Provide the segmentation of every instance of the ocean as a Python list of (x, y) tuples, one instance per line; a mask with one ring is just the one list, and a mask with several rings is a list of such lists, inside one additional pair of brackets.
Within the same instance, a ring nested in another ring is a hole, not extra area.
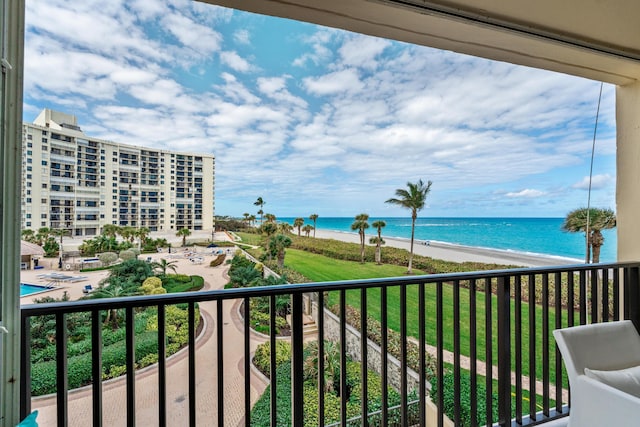
[[(584, 262), (585, 252), (585, 238), (583, 233), (566, 233), (561, 230), (562, 218), (445, 218), (419, 217), (416, 222), (415, 236), (416, 240), (425, 240), (444, 243), (509, 251), (520, 253), (569, 258), (579, 262)], [(405, 238), (411, 238), (411, 219), (400, 217), (378, 218), (373, 217), (369, 219), (369, 225), (378, 220), (384, 220), (387, 225), (382, 231), (383, 236)], [(334, 217), (319, 217), (316, 224), (318, 229), (346, 232), (352, 232), (351, 228), (354, 218)], [(601, 249), (601, 262), (615, 262), (617, 245), (616, 230), (603, 230), (605, 242)], [(367, 235), (374, 235), (377, 231), (371, 226), (367, 231)], [(279, 218), (279, 220), (293, 223), (294, 218)], [(312, 221), (305, 217), (305, 223), (313, 225)]]

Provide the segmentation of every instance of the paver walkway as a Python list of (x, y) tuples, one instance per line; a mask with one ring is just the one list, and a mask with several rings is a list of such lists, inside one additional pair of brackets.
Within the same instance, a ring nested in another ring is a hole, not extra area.
[[(238, 301), (224, 301), (223, 310), (225, 409), (225, 426), (239, 425), (244, 417), (244, 400), (239, 396), (244, 396), (244, 340), (243, 325), (237, 313)], [(197, 339), (196, 365), (197, 424), (204, 426), (213, 426), (217, 424), (217, 395), (216, 391), (217, 353), (215, 334), (217, 330), (214, 320), (216, 315), (216, 302), (199, 303), (200, 310), (206, 324), (206, 330)], [(183, 351), (167, 361), (167, 424), (171, 426), (188, 426), (188, 365), (187, 352)], [(136, 373), (136, 420), (138, 425), (144, 426), (157, 425), (157, 383), (157, 369), (152, 367)], [(104, 383), (103, 397), (103, 421), (106, 426), (126, 426), (126, 398), (124, 377)], [(69, 426), (90, 426), (92, 412), (90, 387), (69, 393)], [(198, 274), (204, 276), (206, 285), (211, 289), (221, 289), (228, 281), (225, 266), (213, 268), (194, 265), (189, 260), (179, 259), (177, 269), (180, 274)], [(55, 426), (56, 398), (48, 397), (33, 399), (32, 409), (39, 409), (38, 421), (40, 426)], [(257, 375), (251, 375), (251, 402), (255, 402), (267, 386)], [(265, 339), (252, 333), (251, 352)], [(162, 258), (161, 253), (153, 258)]]

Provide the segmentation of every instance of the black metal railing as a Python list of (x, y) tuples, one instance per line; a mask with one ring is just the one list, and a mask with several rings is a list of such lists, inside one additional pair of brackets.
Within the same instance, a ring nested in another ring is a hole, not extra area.
[[(167, 401), (167, 360), (165, 308), (179, 303), (188, 306), (189, 323), (187, 349), (188, 385), (186, 394), (189, 425), (196, 425), (199, 411), (197, 396), (202, 386), (196, 379), (206, 377), (215, 397), (215, 424), (223, 426), (240, 398), (243, 403), (240, 421), (251, 426), (251, 363), (250, 300), (268, 296), (270, 311), (268, 342), (276, 348), (276, 296), (290, 296), (291, 349), (291, 424), (304, 426), (305, 353), (304, 316), (310, 305), (316, 323), (319, 354), (324, 354), (326, 340), (336, 340), (340, 347), (340, 425), (352, 424), (347, 415), (347, 357), (360, 358), (361, 367), (359, 419), (364, 426), (373, 415), (380, 425), (391, 425), (391, 418), (399, 419), (398, 425), (425, 425), (435, 403), (437, 426), (444, 426), (448, 416), (455, 425), (534, 425), (568, 415), (568, 383), (550, 331), (567, 326), (628, 318), (640, 326), (640, 262), (506, 270), (235, 289), (28, 305), (22, 307), (21, 413), (24, 417), (32, 410), (30, 321), (39, 316), (53, 316), (55, 321), (56, 375), (56, 422), (60, 427), (70, 424), (67, 354), (67, 315), (80, 312), (91, 313), (91, 406), (85, 424), (107, 425), (103, 409), (102, 314), (109, 310), (125, 310), (126, 374), (121, 390), (127, 394), (123, 417), (129, 427), (136, 424), (136, 349), (135, 318), (139, 308), (157, 307), (157, 405), (153, 424), (171, 425), (173, 401)], [(224, 308), (243, 301), (241, 313), (244, 381), (239, 395), (226, 395), (225, 335)], [(211, 372), (198, 372), (196, 308), (204, 302), (213, 302), (210, 317), (216, 353), (205, 355), (217, 361)], [(318, 356), (318, 425), (333, 424), (325, 415), (325, 358)], [(271, 351), (270, 425), (278, 426), (276, 351)], [(381, 401), (378, 409), (367, 407), (369, 371), (379, 372)], [(401, 398), (400, 407), (391, 409), (388, 399), (388, 388), (395, 388)], [(348, 321), (351, 312), (359, 313), (356, 320)], [(416, 406), (412, 394), (417, 397), (417, 412), (410, 409)], [(435, 369), (429, 370), (435, 356)], [(310, 296), (312, 304), (304, 303)]]

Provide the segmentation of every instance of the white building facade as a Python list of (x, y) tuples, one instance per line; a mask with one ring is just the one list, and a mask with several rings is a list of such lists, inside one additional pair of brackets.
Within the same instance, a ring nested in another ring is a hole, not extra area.
[(23, 124), (22, 149), (22, 187), (21, 228), (37, 231), (41, 227), (69, 230), (72, 236), (94, 236), (100, 234), (103, 226), (109, 224), (138, 228), (145, 227), (152, 231), (168, 231), (186, 228), (193, 231), (212, 229), (215, 209), (215, 157), (211, 154), (198, 154), (154, 149), (102, 140), (84, 135), (75, 116), (51, 110), (45, 108), (32, 124)]

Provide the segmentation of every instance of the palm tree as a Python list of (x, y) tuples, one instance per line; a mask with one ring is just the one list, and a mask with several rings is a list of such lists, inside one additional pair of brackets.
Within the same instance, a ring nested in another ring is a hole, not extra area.
[(302, 226), (302, 231), (304, 231), (306, 235), (306, 237), (309, 237), (311, 231), (314, 230), (315, 230), (313, 226), (309, 224), (308, 224), (303, 227)]
[(34, 243), (35, 241), (35, 233), (33, 230), (29, 229), (25, 229), (21, 231), (21, 236), (22, 240), (23, 240)]
[(248, 219), (248, 220), (251, 225), (255, 225), (256, 217), (255, 215), (250, 215)]
[(278, 234), (270, 239), (269, 244), (269, 251), (271, 254), (276, 256), (278, 268), (282, 269), (284, 267), (285, 253), (286, 248), (290, 246), (293, 243), (289, 237), (282, 234)]
[(243, 214), (243, 221), (248, 225), (249, 225), (250, 219), (250, 213), (246, 212), (244, 213)]
[(377, 237), (371, 238), (369, 243), (376, 244), (376, 252), (375, 259), (377, 264), (381, 264), (381, 245), (385, 244), (385, 242), (381, 236), (381, 230), (386, 226), (386, 222), (382, 220), (378, 220), (374, 222), (371, 225), (377, 229)]
[(170, 270), (176, 273), (177, 267), (176, 268), (177, 261), (167, 261), (167, 260), (163, 258), (158, 261), (151, 264), (155, 272), (157, 270), (162, 276), (166, 276), (167, 272), (167, 270)]
[(276, 223), (276, 215), (268, 213), (264, 214), (264, 215), (266, 222), (272, 223)]
[(103, 226), (102, 230), (102, 234), (110, 237), (114, 237), (115, 238), (119, 232), (120, 227), (116, 225), (112, 224), (107, 224)]
[(355, 217), (355, 222), (350, 226), (353, 231), (357, 230), (360, 238), (361, 252), (361, 262), (364, 263), (365, 251), (365, 230), (370, 227), (368, 223), (369, 215), (365, 213), (361, 213)]
[(150, 229), (145, 227), (140, 227), (142, 228), (137, 229), (134, 236), (138, 237), (138, 249), (145, 244), (150, 233)]
[(293, 231), (293, 227), (290, 223), (286, 222), (282, 222), (278, 224), (278, 229), (279, 229), (281, 233), (286, 234), (291, 233), (292, 229)]
[(59, 237), (59, 240), (60, 264), (62, 260), (63, 242), (63, 237), (69, 235), (70, 235), (70, 230), (66, 229), (58, 228), (60, 229), (50, 229), (48, 234), (55, 237)]
[(604, 243), (604, 238), (601, 231), (605, 229), (611, 229), (616, 227), (616, 217), (613, 210), (604, 208), (578, 208), (568, 213), (562, 226), (563, 230), (569, 232), (585, 232), (586, 246), (586, 252), (585, 259), (586, 263), (592, 262), (595, 263), (600, 263), (600, 257), (601, 247)]
[[(115, 298), (129, 296), (139, 295), (140, 292), (137, 286), (125, 286), (118, 284), (114, 285), (101, 286), (90, 294), (90, 299), (111, 298)], [(105, 325), (111, 323), (113, 329), (117, 329), (119, 325), (118, 314), (118, 308), (110, 308), (107, 312), (104, 322)]]
[(262, 225), (263, 219), (262, 215), (263, 217), (264, 210), (263, 212), (263, 207), (266, 203), (263, 199), (262, 197), (258, 197), (256, 201), (254, 203), (255, 206), (259, 206), (260, 208), (258, 212), (257, 212), (260, 216), (260, 221)]
[(428, 181), (426, 186), (421, 179), (416, 183), (407, 182), (408, 189), (397, 189), (395, 193), (397, 197), (386, 200), (386, 203), (394, 204), (410, 210), (411, 211), (412, 225), (410, 247), (410, 254), (407, 274), (412, 274), (412, 268), (414, 241), (415, 224), (417, 217), (417, 213), (424, 208), (428, 194), (429, 194), (432, 182)]
[(309, 216), (309, 218), (313, 223), (313, 229), (314, 233), (313, 237), (315, 238), (316, 223), (319, 216), (317, 216), (319, 215), (314, 213)]
[(179, 230), (178, 231), (176, 234), (177, 237), (182, 237), (182, 245), (183, 247), (186, 246), (186, 240), (187, 236), (191, 235), (191, 231), (187, 228), (183, 228)]
[(304, 219), (300, 217), (298, 217), (294, 219), (293, 227), (298, 229), (298, 235), (300, 238), (301, 234), (301, 228), (304, 224)]

